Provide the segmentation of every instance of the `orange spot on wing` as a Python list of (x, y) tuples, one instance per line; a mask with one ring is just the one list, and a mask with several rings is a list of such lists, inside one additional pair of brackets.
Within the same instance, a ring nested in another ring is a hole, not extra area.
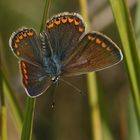
[(79, 27), (79, 32), (83, 32), (85, 30), (81, 27)]
[(47, 28), (49, 28), (49, 29), (53, 27), (55, 25), (52, 23), (48, 25), (47, 24)]
[(28, 37), (29, 36), (32, 36), (34, 34), (32, 33), (34, 32), (31, 31), (27, 32)]
[(96, 43), (99, 44), (101, 43), (101, 40), (98, 38), (96, 38)]
[(23, 37), (27, 37), (27, 34), (25, 33), (23, 33)]
[(19, 43), (20, 41), (18, 37), (16, 37), (15, 40), (16, 43)]
[(67, 18), (63, 18), (61, 19), (62, 23), (66, 23), (68, 19)]
[(109, 47), (105, 48), (109, 51), (111, 51), (111, 48)]
[(107, 47), (107, 46), (103, 41), (101, 45), (103, 48)]
[(27, 71), (24, 67), (23, 70), (24, 75), (27, 74)]
[(24, 62), (22, 62), (22, 65), (25, 70), (26, 66)]
[(26, 73), (24, 76), (25, 79), (28, 79), (28, 77)]
[(19, 35), (19, 39), (22, 40), (23, 39), (23, 35)]
[(57, 20), (53, 22), (57, 25), (61, 24), (60, 23), (60, 20), (57, 21)]
[(92, 41), (93, 40), (96, 38), (90, 35), (88, 35), (88, 39)]
[(74, 22), (75, 25), (79, 25), (81, 23), (79, 21), (75, 19)]
[(71, 23), (75, 20), (72, 18), (68, 18), (68, 22)]

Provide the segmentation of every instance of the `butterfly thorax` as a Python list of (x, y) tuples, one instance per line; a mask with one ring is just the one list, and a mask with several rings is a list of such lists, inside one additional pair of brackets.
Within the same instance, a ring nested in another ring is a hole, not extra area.
[(61, 70), (62, 68), (60, 63), (58, 59), (55, 58), (57, 57), (47, 57), (43, 59), (43, 65), (44, 69), (48, 75), (49, 74), (51, 77), (53, 82), (57, 81), (59, 76), (61, 75)]

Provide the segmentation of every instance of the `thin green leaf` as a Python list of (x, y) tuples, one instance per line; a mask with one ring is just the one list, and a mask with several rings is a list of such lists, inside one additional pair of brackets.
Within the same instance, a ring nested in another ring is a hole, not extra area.
[(93, 133), (92, 135), (94, 136), (93, 139), (98, 140), (102, 140), (102, 135), (103, 137), (102, 131), (101, 120), (100, 111), (98, 97), (98, 87), (96, 79), (96, 74), (94, 73), (89, 73), (87, 76), (88, 89), (89, 95), (89, 103), (91, 110), (91, 115), (92, 129)]
[[(140, 135), (137, 123), (137, 119), (135, 113), (134, 107), (134, 103), (131, 96), (129, 95), (130, 96), (129, 99), (129, 110), (130, 110), (128, 114), (129, 116), (128, 120), (129, 122), (129, 126), (132, 126), (130, 127), (129, 127), (128, 131), (129, 137), (128, 139), (130, 140), (135, 139), (133, 140), (138, 140), (140, 139)], [(136, 10), (135, 23), (135, 27), (137, 42), (137, 46), (140, 47), (140, 17), (139, 19), (140, 15), (140, 0), (137, 0)]]
[(113, 137), (111, 133), (110, 132), (108, 125), (104, 120), (102, 124), (103, 132), (103, 136), (104, 140), (113, 140)]
[(126, 67), (128, 72), (129, 80), (131, 86), (133, 99), (134, 101), (136, 114), (138, 122), (139, 127), (140, 129), (140, 88), (139, 83), (140, 85), (140, 64), (137, 47), (136, 46), (135, 36), (134, 35), (132, 26), (129, 13), (128, 8), (126, 4), (126, 0), (110, 0), (110, 2), (114, 16), (118, 29), (123, 47), (123, 50), (125, 58)]
[(44, 26), (47, 16), (48, 18), (49, 9), (51, 4), (51, 0), (46, 0), (44, 11), (42, 19), (41, 28), (40, 26), (40, 31), (41, 33), (44, 28)]
[(137, 45), (140, 49), (140, 0), (137, 0), (137, 5), (136, 9), (137, 7), (136, 12), (136, 16), (135, 19), (136, 17), (135, 22), (136, 36), (137, 38)]
[[(3, 90), (3, 84), (2, 86), (3, 82), (3, 79), (1, 75), (0, 80), (0, 120), (1, 124), (0, 128), (1, 126), (0, 136), (1, 140), (7, 140), (7, 118), (6, 111), (5, 98)], [(0, 70), (1, 72), (1, 68)]]
[(27, 97), (26, 109), (24, 121), (23, 126), (21, 138), (21, 140), (31, 140), (32, 136), (32, 132), (33, 122), (34, 113), (35, 105), (36, 98), (33, 98)]
[(129, 105), (128, 120), (129, 121), (128, 124), (130, 126), (128, 130), (128, 140), (139, 140), (140, 138), (140, 134), (137, 123), (137, 120), (134, 108), (134, 103), (131, 96), (133, 95), (129, 94), (129, 103), (128, 101)]
[[(89, 95), (89, 103), (91, 110), (91, 119), (92, 135), (92, 139), (99, 140), (103, 139), (102, 138), (101, 122), (100, 113), (99, 105), (98, 100), (98, 88), (96, 78), (96, 74), (92, 72), (93, 73), (89, 73), (87, 76), (88, 89)], [(81, 13), (87, 25), (87, 30), (91, 29), (90, 28), (88, 16), (88, 14), (87, 1), (85, 0), (79, 0), (80, 4)]]
[(7, 140), (7, 125), (6, 121), (7, 123), (7, 119), (6, 115), (7, 117), (6, 112), (6, 106), (2, 105), (4, 106), (1, 106), (1, 113), (0, 111), (1, 115), (1, 129), (2, 127), (1, 132), (1, 140)]
[(4, 94), (8, 102), (14, 117), (16, 123), (17, 129), (20, 133), (21, 132), (22, 126), (23, 115), (20, 108), (17, 100), (15, 96), (15, 94), (11, 88), (8, 82), (8, 81), (5, 76), (3, 72), (4, 71), (1, 71), (1, 75), (3, 79), (3, 88)]

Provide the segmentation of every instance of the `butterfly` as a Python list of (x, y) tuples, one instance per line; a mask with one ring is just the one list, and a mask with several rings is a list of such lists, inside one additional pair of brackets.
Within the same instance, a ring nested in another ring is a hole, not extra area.
[(56, 15), (46, 21), (45, 31), (44, 31), (39, 34), (37, 34), (35, 30), (31, 28), (22, 28), (12, 34), (9, 41), (9, 44), (12, 50), (15, 55), (19, 60), (19, 65), (22, 77), (22, 82), (28, 95), (31, 97), (36, 97), (40, 95), (46, 91), (52, 84), (57, 82), (61, 76), (62, 78), (66, 76), (74, 76), (89, 73), (87, 72), (98, 71), (107, 68), (116, 64), (120, 62), (123, 58), (122, 52), (112, 40), (106, 36), (101, 33), (94, 31), (85, 33), (85, 24), (83, 18), (77, 13), (73, 13), (65, 12)]

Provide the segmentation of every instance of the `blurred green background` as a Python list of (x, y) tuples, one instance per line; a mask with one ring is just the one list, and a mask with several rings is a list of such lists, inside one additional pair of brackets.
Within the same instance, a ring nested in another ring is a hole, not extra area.
[[(69, 78), (64, 78), (85, 93), (87, 95), (81, 95), (71, 87), (60, 81), (58, 86), (55, 90), (55, 105), (54, 109), (51, 108), (53, 87), (52, 87), (43, 95), (37, 98), (35, 113), (33, 133), (36, 140), (90, 140), (91, 136), (90, 113), (89, 109), (87, 85), (86, 80), (86, 75)], [(100, 111), (103, 136), (103, 140), (136, 140), (140, 139), (140, 136), (133, 107), (133, 103), (130, 96), (130, 88), (128, 84), (128, 79), (123, 60), (121, 63), (105, 70), (96, 73), (99, 80), (100, 87), (99, 102)], [(22, 1), (18, 0), (0, 0), (0, 53), (3, 67), (7, 78), (17, 98), (23, 114), (25, 110), (25, 102), (26, 94), (20, 81), (20, 76), (18, 66), (18, 61), (10, 49), (9, 44), (9, 39), (12, 33), (21, 27), (31, 27), (35, 29), (39, 32), (43, 13), (45, 0), (26, 0)], [(107, 35), (121, 48), (120, 41), (116, 26), (114, 22), (112, 12), (109, 4), (107, 0), (88, 0), (88, 12), (90, 21), (91, 29), (99, 31)], [(79, 0), (52, 0), (49, 12), (49, 17), (60, 12), (68, 11), (81, 13), (80, 12)], [(14, 118), (10, 109), (10, 105), (6, 101), (7, 111), (7, 120), (8, 140), (19, 140), (20, 136), (14, 122)], [(128, 3), (132, 18), (133, 24), (136, 30), (137, 36), (140, 39), (140, 30), (137, 29), (138, 7), (138, 1), (134, 0), (129, 0)], [(108, 128), (106, 130), (106, 123)]]

